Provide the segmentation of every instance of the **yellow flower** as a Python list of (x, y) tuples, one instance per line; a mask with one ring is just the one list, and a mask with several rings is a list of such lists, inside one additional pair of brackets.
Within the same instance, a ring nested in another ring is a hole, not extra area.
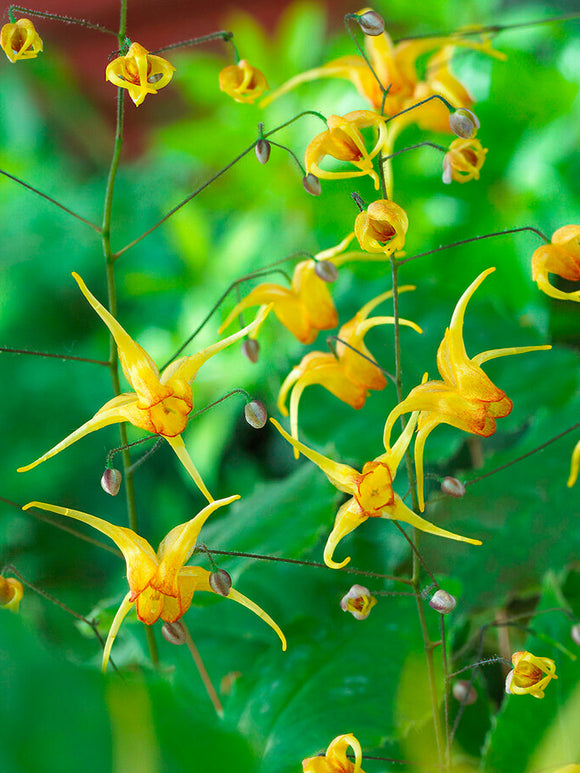
[(214, 501), (188, 454), (181, 435), (187, 424), (189, 414), (193, 408), (192, 382), (203, 364), (215, 354), (261, 325), (269, 310), (263, 309), (254, 322), (243, 329), (195, 354), (179, 358), (167, 366), (161, 375), (152, 359), (143, 348), (132, 339), (119, 323), (90, 292), (80, 277), (72, 273), (84, 296), (108, 328), (116, 343), (121, 367), (134, 392), (124, 393), (110, 400), (88, 421), (35, 461), (18, 469), (19, 473), (27, 471), (55, 455), (86, 435), (105, 426), (126, 421), (143, 430), (160, 435), (165, 438), (208, 501)]
[(550, 771), (550, 773), (580, 773), (580, 764), (570, 764), (556, 770)]
[(354, 584), (341, 600), (340, 605), (343, 611), (351, 613), (356, 620), (365, 620), (369, 615), (373, 607), (377, 604), (377, 600), (366, 587), (358, 584)]
[(393, 490), (393, 483), (401, 460), (410, 442), (417, 420), (417, 414), (413, 414), (392, 449), (385, 443), (385, 453), (364, 464), (361, 472), (345, 464), (338, 463), (309, 448), (289, 435), (274, 419), (270, 420), (286, 440), (313, 462), (325, 473), (331, 483), (339, 490), (351, 495), (350, 499), (341, 506), (336, 514), (334, 526), (324, 549), (324, 560), (327, 566), (337, 569), (343, 567), (351, 560), (349, 556), (340, 563), (333, 561), (334, 551), (340, 541), (370, 517), (387, 519), (405, 522), (422, 531), (447, 538), (481, 545), (480, 541), (460, 536), (435, 526), (412, 511)]
[(37, 33), (33, 24), (29, 19), (23, 18), (13, 23), (5, 24), (0, 31), (0, 45), (6, 54), (9, 60), (13, 63), (19, 60), (35, 58), (39, 53), (43, 51), (43, 41)]
[(532, 279), (537, 282), (539, 289), (553, 298), (580, 302), (580, 290), (572, 292), (564, 292), (556, 288), (550, 283), (548, 274), (552, 273), (571, 281), (580, 281), (580, 225), (568, 225), (560, 228), (553, 233), (550, 244), (544, 245), (535, 250), (532, 257)]
[(126, 55), (114, 59), (106, 68), (106, 79), (118, 87), (127, 89), (135, 105), (139, 106), (148, 94), (156, 94), (159, 89), (165, 87), (171, 81), (175, 67), (162, 57), (150, 54), (147, 49), (135, 42), (129, 48)]
[(567, 484), (568, 487), (572, 487), (575, 483), (577, 479), (580, 468), (580, 440), (576, 445), (573, 451), (571, 461), (571, 468), (569, 478)]
[[(303, 773), (364, 773), (361, 767), (362, 759), (362, 752), (360, 744), (353, 734), (346, 734), (337, 737), (331, 742), (324, 756), (320, 755), (303, 760)], [(354, 751), (355, 757), (354, 763), (347, 758), (347, 751), (350, 747)]]
[[(395, 323), (393, 317), (368, 317), (371, 311), (384, 300), (392, 297), (392, 291), (387, 291), (372, 300), (360, 309), (353, 319), (343, 325), (339, 330), (336, 354), (315, 351), (308, 354), (292, 370), (282, 384), (278, 398), (278, 408), (285, 417), (289, 414), (286, 405), (288, 393), (292, 389), (290, 400), (291, 434), (293, 438), (298, 439), (298, 407), (303, 390), (310, 384), (320, 384), (339, 399), (358, 410), (363, 407), (370, 390), (380, 391), (385, 388), (387, 382), (384, 375), (364, 343), (364, 337), (369, 330), (378, 325)], [(400, 318), (400, 324), (412, 328), (421, 334), (421, 330), (415, 323)], [(402, 286), (398, 292), (414, 291), (415, 286)], [(295, 448), (296, 459), (300, 455)]]
[(269, 89), (267, 81), (263, 73), (258, 69), (248, 64), (247, 60), (240, 60), (239, 64), (227, 66), (219, 73), (219, 81), (220, 89), (232, 97), (235, 101), (252, 104), (259, 98)]
[(495, 386), (481, 368), (482, 364), (494, 358), (523, 353), (551, 349), (550, 345), (496, 349), (483, 352), (470, 359), (467, 355), (463, 339), (463, 322), (467, 304), (475, 291), (483, 281), (496, 268), (490, 268), (480, 274), (461, 296), (437, 353), (437, 367), (444, 381), (428, 381), (414, 388), (404, 400), (390, 413), (385, 425), (384, 442), (388, 443), (395, 422), (403, 413), (419, 411), (418, 432), (415, 443), (415, 460), (417, 475), (417, 490), (421, 510), (424, 510), (423, 479), (423, 452), (426, 439), (432, 430), (442, 422), (464, 431), (486, 437), (492, 435), (496, 429), (496, 419), (508, 416), (514, 405), (501, 389)]
[(505, 686), (506, 693), (517, 695), (530, 694), (539, 699), (544, 698), (544, 689), (552, 679), (557, 679), (555, 662), (551, 659), (546, 657), (538, 657), (527, 651), (519, 651), (512, 654), (512, 661), (514, 668), (507, 674)]
[(408, 218), (406, 212), (393, 201), (383, 199), (372, 202), (365, 211), (360, 213), (355, 219), (355, 233), (362, 249), (374, 253), (382, 252), (388, 255), (403, 248), (408, 227)]
[(479, 173), (485, 160), (487, 149), (483, 148), (479, 140), (472, 138), (457, 138), (451, 143), (443, 161), (443, 182), (449, 184), (454, 180), (460, 183), (464, 183), (474, 179), (479, 180)]
[[(156, 553), (148, 542), (129, 528), (116, 526), (100, 518), (79, 511), (39, 502), (31, 502), (24, 506), (24, 510), (35, 507), (84, 522), (109, 537), (120, 549), (126, 562), (129, 591), (124, 598), (115, 616), (108, 635), (103, 654), (103, 671), (107, 665), (114, 640), (125, 617), (132, 607), (136, 605), (137, 616), (145, 624), (152, 625), (159, 619), (171, 623), (182, 617), (189, 610), (195, 590), (214, 592), (209, 583), (210, 572), (200, 567), (184, 566), (193, 551), (201, 529), (207, 519), (217, 508), (227, 505), (240, 497), (236, 495), (210, 503), (192, 519), (172, 529), (161, 542)], [(260, 607), (231, 587), (227, 597), (247, 607), (274, 629), (280, 638), (285, 651), (286, 641), (281, 629)]]
[[(328, 129), (315, 137), (308, 146), (305, 153), (305, 163), (306, 171), (321, 179), (343, 179), (369, 175), (374, 181), (376, 190), (380, 184), (378, 176), (373, 167), (372, 159), (378, 155), (386, 140), (386, 130), (384, 120), (377, 114), (371, 111), (354, 111), (342, 116), (330, 115), (327, 120)], [(321, 161), (326, 155), (342, 161), (347, 161), (358, 169), (355, 171), (326, 171), (319, 166)], [(374, 127), (378, 130), (377, 140), (371, 150), (367, 151), (364, 139), (359, 129)]]
[(22, 584), (18, 579), (10, 577), (6, 578), (0, 576), (0, 608), (4, 608), (17, 612), (19, 607), (20, 602), (23, 596), (23, 588)]

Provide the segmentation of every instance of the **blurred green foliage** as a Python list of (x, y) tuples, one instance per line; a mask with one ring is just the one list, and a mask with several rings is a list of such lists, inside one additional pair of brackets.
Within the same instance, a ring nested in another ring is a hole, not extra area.
[[(285, 655), (264, 623), (226, 600), (196, 598), (186, 620), (215, 685), (229, 677), (224, 721), (215, 717), (188, 652), (159, 639), (162, 669), (151, 671), (142, 624), (129, 617), (112, 654), (124, 677), (98, 675), (100, 649), (91, 629), (28, 588), (18, 616), (0, 613), (0, 769), (5, 773), (106, 770), (175, 773), (197, 770), (289, 773), (340, 733), (351, 732), (375, 755), (400, 758), (431, 742), (422, 708), (422, 642), (413, 599), (384, 597), (364, 624), (341, 612), (337, 602), (357, 578), (321, 568), (214, 555), (242, 592), (264, 607), (284, 629), (290, 647)], [(469, 304), (464, 337), (470, 356), (486, 349), (553, 342), (553, 350), (492, 362), (486, 370), (515, 403), (493, 437), (479, 441), (486, 466), (473, 471), (466, 437), (442, 426), (429, 439), (425, 455), (434, 497), (427, 516), (446, 528), (483, 539), (479, 549), (424, 536), (419, 543), (434, 574), (457, 584), (461, 601), (447, 631), (458, 649), (498, 612), (521, 604), (571, 607), (580, 616), (578, 491), (564, 488), (576, 433), (470, 488), (462, 501), (437, 498), (437, 477), (452, 473), (472, 479), (531, 450), (578, 420), (579, 305), (549, 301), (531, 281), (528, 261), (539, 240), (523, 232), (439, 252), (404, 265), (400, 280), (418, 287), (401, 298), (401, 314), (423, 326), (423, 336), (403, 329), (404, 388), (408, 392), (426, 370), (435, 375), (435, 353), (458, 297), (483, 268), (498, 266)], [(479, 184), (441, 186), (440, 156), (428, 147), (394, 158), (395, 198), (409, 213), (408, 255), (502, 229), (532, 225), (549, 234), (564, 223), (579, 222), (578, 38), (568, 22), (505, 30), (495, 44), (509, 56), (505, 64), (466, 50), (455, 57), (454, 69), (476, 96), (481, 140), (489, 151)], [(354, 187), (369, 202), (375, 195), (370, 180), (325, 182), (320, 199), (304, 194), (300, 171), (287, 153), (274, 147), (269, 164), (260, 166), (252, 152), (117, 262), (119, 320), (162, 366), (235, 278), (298, 251), (316, 252), (338, 243), (351, 229), (356, 210), (349, 196)], [(127, 586), (121, 559), (15, 508), (31, 499), (60, 503), (125, 525), (124, 497), (110, 498), (98, 486), (106, 454), (119, 443), (117, 427), (100, 430), (26, 475), (14, 473), (90, 417), (112, 394), (107, 371), (99, 365), (1, 353), (0, 402), (3, 422), (0, 563), (13, 564), (28, 581), (87, 618), (98, 614), (103, 635)], [(256, 139), (258, 121), (270, 130), (306, 108), (337, 114), (367, 107), (347, 81), (319, 81), (304, 85), (266, 109), (234, 103), (216, 88), (223, 57), (210, 48), (170, 54), (178, 70), (170, 88), (151, 98), (160, 112), (165, 100), (180, 99), (182, 113), (153, 131), (143, 128), (145, 152), (123, 158), (114, 200), (113, 250), (136, 237)], [(269, 425), (258, 433), (243, 422), (241, 397), (235, 396), (190, 423), (184, 439), (212, 491), (242, 494), (240, 502), (211, 518), (201, 535), (208, 547), (319, 562), (340, 498), (321, 473), (307, 461), (295, 462), (288, 447)], [(88, 228), (3, 178), (0, 342), (7, 347), (106, 360), (107, 331), (79, 293), (69, 273), (77, 270), (103, 301), (107, 293), (98, 238)], [(44, 54), (35, 61), (0, 66), (0, 166), (94, 221), (99, 221), (111, 142), (108, 122), (90, 105), (46, 35)], [(476, 678), (479, 700), (465, 711), (456, 742), (471, 758), (485, 753), (485, 773), (517, 773), (580, 760), (572, 729), (580, 716), (578, 664), (542, 640), (522, 636), (521, 647), (557, 659), (560, 677), (540, 703), (530, 697), (501, 699), (501, 669), (481, 669)], [(245, 59), (264, 70), (273, 89), (298, 72), (354, 51), (348, 38), (316, 3), (290, 5), (273, 34), (239, 11), (224, 19)], [(391, 384), (357, 413), (317, 386), (306, 390), (301, 403), (301, 436), (334, 458), (358, 466), (378, 453), (384, 418), (397, 400)], [(272, 318), (260, 334), (262, 358), (253, 366), (233, 346), (203, 366), (195, 384), (196, 407), (202, 407), (238, 385), (263, 400), (273, 415), (281, 381), (304, 349)], [(421, 6), (395, 0), (377, 3), (393, 36), (455, 30), (465, 24), (515, 24), (558, 13), (557, 6), (436, 0)], [(140, 530), (154, 545), (174, 526), (193, 516), (203, 503), (165, 444), (135, 473)], [(409, 548), (389, 522), (370, 520), (340, 545), (355, 567), (377, 572), (409, 571)], [(355, 264), (342, 270), (332, 290), (342, 322), (391, 283), (387, 266)], [(321, 123), (309, 115), (275, 135), (300, 156)], [(535, 618), (532, 628), (569, 648), (569, 621), (561, 612)], [(385, 369), (394, 371), (391, 328), (371, 330), (366, 343)], [(186, 352), (208, 345), (235, 299), (233, 293)], [(484, 639), (484, 656), (493, 656), (500, 645), (491, 633)], [(398, 141), (410, 145), (425, 139), (413, 126)], [(394, 590), (390, 581), (362, 580), (374, 589)], [(386, 771), (385, 763), (367, 763), (366, 771)], [(435, 637), (438, 620), (427, 608)], [(325, 349), (324, 333), (312, 348)], [(401, 470), (399, 492), (408, 486)]]

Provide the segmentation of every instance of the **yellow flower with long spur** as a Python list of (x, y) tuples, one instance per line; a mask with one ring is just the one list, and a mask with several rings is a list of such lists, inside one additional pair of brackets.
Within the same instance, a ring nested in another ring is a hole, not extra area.
[(418, 414), (414, 413), (392, 448), (385, 444), (385, 453), (372, 460), (365, 463), (361, 472), (345, 464), (338, 463), (311, 449), (290, 435), (273, 418), (269, 419), (282, 435), (292, 446), (317, 465), (337, 489), (352, 496), (341, 506), (336, 514), (334, 526), (324, 549), (324, 560), (327, 566), (337, 569), (343, 567), (351, 560), (349, 556), (339, 563), (333, 560), (334, 551), (341, 540), (369, 518), (381, 518), (409, 523), (419, 530), (442, 537), (473, 544), (481, 544), (480, 541), (464, 537), (437, 527), (412, 511), (393, 489), (393, 483), (401, 460), (411, 440), (416, 424)]
[(210, 358), (245, 335), (258, 329), (269, 312), (268, 308), (262, 309), (254, 321), (241, 330), (195, 354), (182, 357), (169, 364), (161, 375), (147, 352), (131, 338), (121, 325), (92, 294), (78, 274), (72, 273), (84, 296), (108, 328), (115, 341), (122, 370), (134, 391), (122, 394), (110, 400), (90, 419), (47, 452), (33, 462), (18, 469), (18, 473), (28, 471), (60, 452), (86, 435), (105, 426), (126, 421), (141, 429), (164, 437), (205, 497), (212, 503), (213, 499), (185, 448), (182, 436), (193, 406), (192, 383), (203, 364)]
[[(377, 191), (380, 186), (379, 178), (373, 166), (373, 159), (378, 155), (386, 140), (386, 129), (384, 119), (375, 112), (362, 110), (348, 113), (343, 116), (330, 115), (327, 120), (328, 129), (315, 137), (309, 144), (305, 153), (305, 166), (307, 174), (312, 174), (321, 179), (344, 179), (369, 175), (373, 180)], [(327, 156), (352, 164), (357, 170), (343, 171), (332, 171), (321, 168), (320, 163)], [(367, 150), (365, 140), (359, 130), (370, 127), (377, 129), (377, 138), (371, 150)]]
[[(359, 741), (351, 734), (344, 734), (333, 739), (324, 755), (319, 755), (302, 760), (303, 773), (365, 773), (361, 767), (362, 759), (362, 750)], [(354, 752), (355, 758), (354, 763), (346, 757), (349, 748)]]
[(19, 605), (23, 597), (23, 588), (22, 583), (17, 579), (12, 577), (6, 578), (0, 575), (0, 608), (7, 609), (16, 612), (18, 611)]
[(138, 43), (133, 42), (125, 55), (115, 58), (106, 68), (105, 78), (118, 87), (127, 89), (131, 98), (136, 106), (140, 105), (148, 94), (156, 94), (158, 90), (168, 85), (176, 68), (165, 59), (159, 56), (150, 54), (148, 50)]
[(259, 98), (267, 91), (269, 87), (265, 76), (260, 70), (252, 66), (245, 60), (240, 60), (238, 64), (227, 66), (220, 71), (219, 78), (220, 89), (229, 95), (237, 102), (253, 104)]
[(359, 213), (355, 220), (355, 233), (362, 249), (374, 253), (383, 253), (388, 256), (404, 247), (408, 223), (408, 218), (405, 210), (393, 201), (385, 199), (381, 199), (371, 203), (365, 211)]
[(473, 179), (478, 180), (488, 149), (483, 148), (479, 140), (474, 138), (458, 138), (451, 142), (449, 149), (443, 160), (443, 183), (450, 184), (453, 180), (463, 184)]
[[(288, 394), (291, 389), (290, 402), (291, 437), (298, 439), (298, 407), (303, 390), (309, 385), (319, 384), (341, 400), (357, 410), (363, 407), (370, 390), (379, 391), (385, 388), (387, 381), (380, 368), (363, 342), (367, 332), (374, 327), (384, 324), (394, 324), (394, 316), (369, 317), (370, 313), (381, 303), (392, 296), (392, 291), (387, 291), (365, 304), (354, 317), (340, 328), (337, 339), (336, 354), (315, 351), (307, 354), (298, 365), (293, 368), (282, 384), (278, 397), (278, 407), (283, 416), (288, 416), (286, 405)], [(399, 325), (411, 327), (418, 332), (423, 332), (416, 324), (408, 320), (400, 319)], [(414, 290), (415, 286), (401, 286), (398, 293)], [(300, 455), (295, 448), (296, 459)]]
[(414, 388), (404, 400), (390, 412), (385, 425), (384, 442), (387, 447), (393, 426), (398, 418), (405, 413), (419, 411), (418, 430), (414, 449), (417, 478), (417, 490), (420, 507), (424, 511), (423, 451), (426, 440), (431, 431), (440, 424), (445, 423), (469, 433), (487, 437), (496, 431), (496, 419), (509, 415), (514, 405), (502, 390), (495, 386), (481, 368), (482, 363), (500, 357), (551, 349), (550, 345), (505, 348), (486, 351), (471, 358), (467, 356), (463, 339), (463, 323), (467, 304), (477, 288), (496, 268), (489, 268), (478, 276), (462, 295), (458, 302), (437, 353), (437, 366), (443, 381), (427, 381)]
[(534, 251), (532, 258), (532, 278), (538, 285), (539, 289), (551, 297), (562, 300), (569, 300), (580, 302), (580, 290), (569, 292), (564, 292), (556, 288), (549, 280), (549, 273), (555, 274), (567, 280), (574, 281), (580, 281), (580, 225), (568, 225), (560, 228), (553, 233), (550, 244), (543, 245)]
[[(162, 541), (156, 553), (148, 542), (129, 528), (116, 526), (103, 519), (75, 510), (35, 501), (26, 504), (22, 509), (39, 508), (83, 522), (109, 537), (120, 548), (126, 563), (129, 591), (124, 598), (113, 620), (105, 645), (103, 655), (103, 671), (107, 666), (112, 646), (123, 620), (135, 604), (139, 621), (151, 626), (160, 619), (169, 623), (179, 620), (189, 610), (195, 591), (215, 592), (209, 582), (210, 572), (198, 566), (185, 566), (195, 546), (201, 529), (209, 516), (217, 509), (239, 498), (238, 494), (230, 497), (211, 502), (192, 519), (173, 528)], [(286, 640), (278, 625), (256, 604), (231, 587), (226, 597), (247, 607), (271, 627), (278, 635), (285, 651)]]
[(0, 46), (4, 51), (9, 60), (13, 63), (20, 60), (36, 58), (38, 54), (43, 51), (43, 42), (36, 30), (32, 21), (26, 18), (22, 18), (13, 23), (4, 24), (0, 32)]
[(514, 667), (507, 675), (505, 686), (506, 693), (517, 695), (531, 694), (536, 698), (541, 699), (545, 697), (544, 690), (548, 683), (553, 679), (557, 679), (555, 662), (551, 659), (546, 657), (538, 657), (527, 651), (519, 651), (512, 654), (512, 663)]

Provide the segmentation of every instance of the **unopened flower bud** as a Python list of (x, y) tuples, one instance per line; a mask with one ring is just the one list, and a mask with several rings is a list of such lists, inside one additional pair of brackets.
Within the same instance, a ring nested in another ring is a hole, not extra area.
[(215, 571), (210, 573), (209, 578), (209, 584), (213, 591), (218, 594), (225, 597), (228, 596), (232, 586), (232, 581), (228, 572), (221, 569)]
[(330, 261), (322, 259), (316, 261), (316, 263), (314, 271), (318, 278), (325, 282), (330, 283), (336, 281), (338, 277), (338, 271), (335, 265)]
[(373, 10), (369, 10), (357, 17), (357, 21), (365, 35), (372, 36), (377, 36), (383, 33), (385, 29), (385, 25), (384, 20), (380, 14)]
[(441, 491), (446, 494), (455, 498), (461, 498), (465, 495), (466, 491), (465, 485), (459, 480), (453, 477), (447, 476), (441, 481)]
[(373, 606), (377, 603), (377, 599), (372, 595), (368, 588), (355, 583), (341, 600), (340, 605), (343, 611), (351, 613), (356, 620), (363, 620), (368, 617)]
[(434, 594), (429, 602), (430, 607), (441, 614), (449, 614), (455, 607), (457, 603), (456, 599), (446, 591), (442, 589), (438, 589)]
[(302, 183), (305, 190), (313, 196), (317, 196), (321, 195), (321, 187), (319, 179), (313, 173), (309, 173), (303, 177)]
[(263, 403), (258, 400), (252, 400), (245, 405), (244, 412), (247, 423), (254, 428), (259, 429), (263, 428), (265, 426), (268, 417), (266, 409)]
[(101, 479), (101, 486), (103, 490), (111, 496), (115, 496), (118, 494), (122, 480), (122, 475), (120, 471), (114, 468), (106, 468)]
[(241, 350), (242, 348), (242, 353), (246, 356), (249, 361), (255, 364), (259, 358), (259, 350), (260, 348), (259, 343), (256, 339), (250, 338), (246, 338), (242, 343)]
[(572, 627), (570, 632), (572, 640), (578, 645), (580, 646), (580, 623), (576, 624)]
[(6, 578), (0, 576), (0, 607), (16, 612), (17, 612), (21, 600), (23, 596), (23, 584), (17, 579), (12, 577)]
[(465, 108), (461, 108), (449, 114), (449, 124), (452, 132), (461, 138), (466, 139), (472, 138), (480, 127), (480, 122), (476, 115), (471, 111)]
[(453, 684), (452, 691), (453, 697), (460, 703), (464, 705), (471, 705), (476, 702), (478, 695), (473, 685), (468, 680), (458, 680)]
[(184, 644), (186, 641), (186, 632), (182, 623), (178, 620), (173, 622), (165, 622), (162, 628), (162, 636), (169, 642), (177, 646)]
[(269, 160), (271, 149), (271, 145), (267, 140), (263, 139), (259, 139), (256, 143), (255, 148), (255, 152), (257, 160), (262, 164), (266, 164)]

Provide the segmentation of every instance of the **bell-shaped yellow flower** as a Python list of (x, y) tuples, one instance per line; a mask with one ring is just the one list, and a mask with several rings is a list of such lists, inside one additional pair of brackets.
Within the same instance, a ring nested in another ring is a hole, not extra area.
[[(373, 299), (360, 309), (354, 317), (339, 329), (336, 354), (315, 351), (307, 354), (298, 365), (293, 368), (282, 384), (278, 398), (278, 408), (284, 416), (288, 415), (286, 404), (288, 394), (291, 389), (290, 404), (291, 433), (293, 438), (298, 439), (298, 407), (303, 390), (310, 384), (320, 384), (339, 399), (358, 410), (363, 407), (370, 390), (380, 391), (386, 387), (386, 379), (364, 342), (364, 337), (371, 328), (384, 324), (394, 324), (394, 318), (390, 316), (369, 317), (370, 313), (383, 301), (392, 297), (392, 291), (388, 291)], [(400, 325), (409, 326), (421, 334), (421, 330), (415, 323), (400, 318)], [(415, 286), (401, 286), (399, 293), (414, 290)], [(298, 449), (294, 454), (298, 458)]]
[(148, 94), (156, 94), (158, 90), (166, 86), (172, 79), (175, 67), (162, 57), (150, 54), (148, 50), (134, 41), (125, 55), (116, 58), (106, 68), (106, 79), (118, 87), (127, 89), (131, 98), (136, 106), (140, 105)]
[[(325, 754), (309, 758), (303, 760), (303, 773), (364, 773), (361, 766), (362, 760), (362, 750), (359, 741), (351, 734), (345, 734), (335, 738), (330, 744)], [(354, 764), (347, 756), (347, 752), (349, 748), (354, 752), (355, 758)]]
[(479, 140), (474, 138), (457, 138), (451, 143), (443, 161), (443, 182), (448, 184), (455, 180), (460, 183), (464, 183), (473, 179), (478, 180), (480, 176), (480, 171), (483, 165), (487, 153), (487, 149), (483, 148)]
[(408, 227), (408, 218), (405, 210), (394, 202), (386, 199), (382, 199), (372, 202), (366, 210), (358, 214), (355, 221), (355, 233), (362, 249), (374, 253), (383, 253), (388, 256), (404, 247), (406, 234)]
[(0, 32), (0, 45), (11, 62), (13, 63), (19, 60), (36, 58), (38, 54), (43, 51), (43, 42), (36, 30), (33, 24), (29, 19), (22, 18), (13, 23), (4, 24)]
[(536, 698), (541, 699), (545, 697), (544, 690), (548, 683), (553, 679), (557, 679), (555, 662), (551, 659), (546, 657), (538, 657), (527, 651), (519, 651), (512, 654), (512, 661), (514, 668), (507, 674), (505, 688), (507, 693), (517, 695), (531, 694)]
[(261, 310), (255, 321), (236, 333), (210, 346), (198, 353), (182, 357), (169, 364), (161, 375), (147, 352), (133, 340), (119, 323), (110, 313), (90, 292), (81, 277), (72, 273), (84, 296), (108, 328), (116, 343), (121, 367), (134, 392), (124, 393), (110, 400), (88, 421), (47, 452), (33, 462), (18, 469), (19, 473), (27, 471), (55, 455), (86, 435), (105, 426), (126, 421), (141, 429), (164, 437), (208, 501), (213, 500), (185, 447), (181, 434), (185, 428), (193, 406), (192, 383), (203, 364), (214, 355), (245, 335), (258, 329), (270, 309)]
[(564, 292), (556, 288), (549, 280), (549, 273), (558, 275), (565, 279), (572, 281), (580, 281), (580, 225), (568, 225), (560, 228), (553, 233), (550, 244), (543, 245), (534, 252), (532, 258), (532, 278), (538, 285), (539, 289), (551, 297), (562, 300), (571, 300), (580, 302), (580, 290), (569, 292)]
[(337, 512), (333, 529), (327, 541), (324, 551), (324, 560), (327, 566), (337, 569), (343, 567), (351, 560), (349, 556), (339, 563), (333, 560), (334, 551), (340, 541), (370, 517), (381, 518), (405, 522), (422, 531), (455, 540), (480, 545), (480, 541), (464, 537), (442, 529), (427, 521), (412, 511), (394, 491), (392, 485), (402, 458), (411, 440), (416, 424), (418, 414), (413, 414), (393, 447), (385, 444), (385, 453), (364, 464), (361, 472), (345, 464), (338, 463), (311, 449), (287, 433), (274, 419), (269, 419), (287, 441), (318, 466), (337, 489), (351, 495), (350, 499), (341, 506)]
[(419, 411), (418, 432), (415, 443), (415, 460), (417, 476), (417, 490), (421, 510), (424, 510), (423, 479), (423, 451), (426, 440), (431, 431), (442, 422), (464, 431), (486, 437), (492, 435), (496, 429), (496, 419), (508, 416), (514, 405), (502, 390), (495, 386), (481, 368), (483, 363), (499, 357), (551, 349), (550, 345), (497, 349), (483, 352), (470, 359), (467, 355), (463, 339), (463, 322), (468, 301), (482, 282), (496, 268), (490, 268), (480, 274), (462, 295), (458, 302), (437, 353), (437, 366), (443, 381), (427, 381), (414, 388), (405, 399), (390, 414), (385, 424), (384, 443), (388, 444), (392, 429), (397, 419), (404, 413)]
[[(126, 615), (135, 604), (139, 620), (148, 625), (152, 625), (159, 619), (171, 623), (182, 617), (189, 610), (195, 590), (214, 592), (209, 583), (210, 572), (200, 567), (184, 566), (192, 553), (202, 527), (208, 518), (217, 508), (227, 505), (240, 497), (235, 495), (210, 503), (192, 519), (172, 529), (161, 542), (156, 553), (148, 542), (129, 528), (116, 526), (100, 518), (79, 511), (40, 502), (31, 502), (24, 506), (24, 510), (35, 507), (84, 522), (109, 537), (121, 550), (126, 563), (129, 590), (117, 611), (107, 638), (103, 655), (103, 671), (107, 666), (113, 642)], [(286, 640), (280, 628), (260, 607), (232, 587), (226, 597), (247, 607), (274, 629), (286, 650)]]
[(7, 578), (0, 576), (0, 608), (6, 609), (17, 612), (19, 607), (20, 602), (23, 596), (23, 585), (18, 579), (11, 577)]
[(252, 104), (265, 93), (269, 88), (266, 78), (260, 70), (252, 66), (245, 60), (241, 60), (238, 64), (226, 66), (219, 74), (219, 81), (220, 89), (239, 102)]

